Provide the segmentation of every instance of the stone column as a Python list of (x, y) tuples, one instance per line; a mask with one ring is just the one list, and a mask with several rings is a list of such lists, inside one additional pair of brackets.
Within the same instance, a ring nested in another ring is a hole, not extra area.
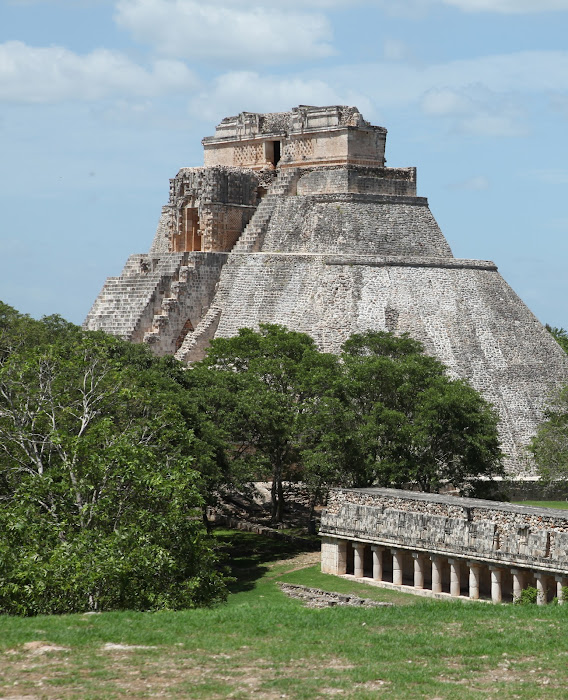
[(511, 570), (513, 585), (513, 602), (520, 598), (522, 593), (524, 582), (524, 576), (523, 571), (515, 568)]
[(414, 560), (414, 587), (420, 589), (424, 589), (424, 558), (422, 553), (418, 553), (414, 552), (412, 556)]
[(354, 543), (352, 544), (354, 555), (354, 577), (358, 578), (362, 578), (364, 573), (364, 553), (365, 545), (362, 543)]
[(480, 596), (480, 564), (477, 562), (467, 562), (469, 569), (469, 597), (474, 600), (478, 600)]
[(563, 605), (564, 603), (563, 586), (567, 584), (565, 584), (566, 578), (560, 575), (556, 575), (555, 579), (557, 586), (557, 593), (556, 597), (559, 605)]
[(402, 550), (395, 549), (391, 549), (393, 557), (393, 584), (398, 585), (402, 585), (403, 581), (403, 554)]
[(347, 573), (347, 548), (348, 542), (345, 540), (338, 540), (337, 545), (337, 575), (343, 575)]
[(383, 561), (382, 556), (385, 548), (381, 546), (373, 545), (371, 548), (373, 555), (373, 579), (377, 581), (383, 581)]
[(535, 572), (536, 585), (537, 589), (537, 605), (545, 605), (547, 602), (547, 580), (548, 576), (541, 572)]
[(460, 559), (450, 558), (449, 557), (448, 561), (450, 565), (450, 594), (455, 597), (460, 596), (461, 591), (460, 570)]
[(500, 568), (493, 566), (489, 567), (491, 574), (491, 597), (493, 603), (502, 603), (502, 593), (501, 584), (502, 572)]
[(432, 593), (442, 593), (442, 558), (438, 555), (431, 555), (432, 567)]

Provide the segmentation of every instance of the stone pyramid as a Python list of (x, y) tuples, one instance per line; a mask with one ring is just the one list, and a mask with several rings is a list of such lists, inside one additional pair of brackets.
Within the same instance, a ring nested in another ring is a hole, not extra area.
[(233, 335), (242, 327), (256, 328), (260, 322), (278, 323), (311, 335), (322, 350), (336, 352), (351, 333), (374, 329), (408, 334), (424, 343), (426, 350), (446, 364), (454, 376), (465, 378), (500, 410), (500, 429), (507, 470), (516, 477), (532, 473), (524, 448), (537, 428), (549, 393), (568, 379), (568, 360), (560, 347), (500, 275), (492, 261), (455, 259), (424, 198), (416, 196), (415, 168), (385, 168), (386, 129), (368, 124), (356, 108), (299, 106), (289, 112), (264, 114), (246, 113), (223, 119), (213, 136), (204, 139), (204, 167), (184, 168), (171, 180), (169, 202), (163, 209), (150, 253), (130, 256), (120, 277), (108, 278), (86, 319), (84, 328), (104, 330), (135, 342), (147, 342), (157, 354), (173, 354), (188, 363), (202, 358), (212, 337)]

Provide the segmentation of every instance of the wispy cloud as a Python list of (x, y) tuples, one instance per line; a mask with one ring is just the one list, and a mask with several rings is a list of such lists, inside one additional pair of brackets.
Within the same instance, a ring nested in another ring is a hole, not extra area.
[(550, 11), (568, 11), (568, 0), (433, 0), (469, 12), (486, 12), (506, 14), (517, 14), (536, 13)]
[(490, 189), (490, 181), (485, 175), (477, 175), (464, 180), (448, 185), (448, 189), (472, 191), (482, 191)]
[(221, 0), (215, 4), (191, 0), (117, 0), (115, 19), (120, 26), (129, 30), (139, 40), (152, 46), (162, 55), (181, 58), (204, 59), (218, 64), (230, 60), (234, 65), (247, 66), (260, 61), (264, 64), (293, 63), (306, 59), (326, 57), (333, 53), (331, 42), (332, 34), (331, 25), (324, 14), (292, 9), (265, 2), (237, 2), (233, 0)]
[(261, 74), (249, 71), (240, 71), (223, 74), (210, 83), (191, 101), (190, 112), (205, 118), (216, 119), (227, 114), (242, 110), (244, 104), (249, 111), (273, 111), (286, 110), (298, 104), (356, 104), (364, 112), (368, 113), (372, 110), (369, 101), (362, 92), (336, 88), (329, 82), (322, 80)]
[(20, 41), (11, 41), (0, 45), (0, 101), (26, 102), (37, 103), (67, 100), (95, 100), (111, 96), (121, 96), (151, 97), (181, 89), (186, 90), (195, 88), (199, 81), (183, 62), (172, 60), (155, 60), (147, 70), (119, 52), (99, 49), (84, 55), (80, 55), (61, 47), (32, 47)]

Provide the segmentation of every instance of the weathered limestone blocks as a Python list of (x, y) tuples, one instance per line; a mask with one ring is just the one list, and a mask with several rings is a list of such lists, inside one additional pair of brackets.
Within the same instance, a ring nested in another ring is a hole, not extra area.
[(538, 564), (544, 571), (560, 574), (568, 569), (568, 513), (560, 510), (517, 506), (506, 503), (390, 489), (372, 488), (368, 489), (334, 489), (330, 494), (326, 510), (322, 514), (320, 534), (328, 536), (341, 537), (371, 542), (377, 546), (411, 549), (428, 553), (454, 555), (475, 560), (479, 556), (495, 564), (521, 567)]
[(212, 252), (223, 252), (230, 251), (254, 213), (258, 203), (259, 178), (254, 172), (234, 168), (217, 166), (210, 168), (182, 168), (170, 182), (169, 203), (163, 208), (154, 240), (150, 249), (150, 253), (199, 251)]
[(166, 253), (155, 256), (131, 256), (120, 277), (108, 279), (83, 325), (90, 330), (104, 330), (134, 342), (147, 342), (157, 355), (173, 354), (182, 344), (185, 338), (197, 327), (209, 310), (227, 253)]

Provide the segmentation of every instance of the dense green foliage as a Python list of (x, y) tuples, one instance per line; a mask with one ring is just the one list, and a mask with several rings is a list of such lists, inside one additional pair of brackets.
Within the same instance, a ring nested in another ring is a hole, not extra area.
[(212, 603), (225, 597), (224, 583), (202, 521), (205, 506), (226, 486), (271, 477), (274, 521), (284, 517), (284, 479), (303, 480), (312, 494), (312, 506), (330, 485), (358, 486), (418, 484), (423, 490), (437, 490), (446, 480), (465, 490), (473, 477), (500, 473), (496, 414), (469, 385), (449, 378), (442, 364), (424, 354), (421, 344), (409, 338), (371, 332), (349, 338), (339, 356), (319, 352), (310, 336), (267, 324), (257, 332), (243, 328), (235, 338), (213, 340), (206, 359), (188, 371), (172, 358), (154, 358), (145, 346), (134, 345), (100, 333), (85, 332), (55, 316), (36, 321), (0, 305), (0, 612), (27, 614), (93, 610), (179, 608)]
[(563, 328), (552, 327), (546, 323), (546, 328), (551, 334), (559, 344), (566, 353), (568, 353), (568, 332)]
[(207, 358), (190, 372), (197, 393), (206, 388), (203, 410), (212, 412), (210, 418), (223, 426), (234, 448), (228, 460), (241, 474), (260, 476), (268, 473), (272, 474), (273, 518), (280, 521), (283, 511), (282, 479), (293, 477), (308, 483), (315, 497), (331, 485), (361, 486), (418, 484), (424, 491), (436, 490), (447, 481), (465, 490), (471, 487), (471, 478), (502, 473), (496, 413), (466, 382), (449, 379), (442, 363), (424, 354), (422, 345), (406, 336), (399, 338), (380, 331), (353, 336), (345, 343), (340, 357), (318, 352), (311, 337), (268, 323), (257, 332), (243, 328), (235, 338), (213, 340)]
[(196, 467), (214, 461), (210, 446), (195, 435), (193, 410), (175, 377), (179, 370), (171, 360), (156, 360), (145, 349), (101, 334), (89, 334), (54, 317), (35, 322), (5, 306), (0, 309), (0, 611), (23, 614), (104, 609), (178, 608), (214, 602), (224, 597), (224, 584), (215, 567), (215, 558), (203, 532), (200, 514), (202, 482)]
[(546, 482), (560, 479), (564, 480), (568, 478), (568, 386), (565, 386), (555, 395), (545, 413), (545, 419), (531, 443), (530, 448), (541, 476)]
[(335, 461), (340, 471), (334, 480), (357, 486), (418, 484), (423, 491), (437, 491), (445, 481), (460, 489), (470, 491), (474, 477), (502, 474), (496, 411), (473, 389), (464, 381), (450, 379), (443, 364), (434, 358), (425, 355), (422, 344), (407, 336), (397, 337), (385, 332), (368, 332), (351, 336), (342, 347), (341, 378), (333, 417), (335, 429), (326, 433), (320, 444), (333, 439), (332, 452), (337, 455)]

